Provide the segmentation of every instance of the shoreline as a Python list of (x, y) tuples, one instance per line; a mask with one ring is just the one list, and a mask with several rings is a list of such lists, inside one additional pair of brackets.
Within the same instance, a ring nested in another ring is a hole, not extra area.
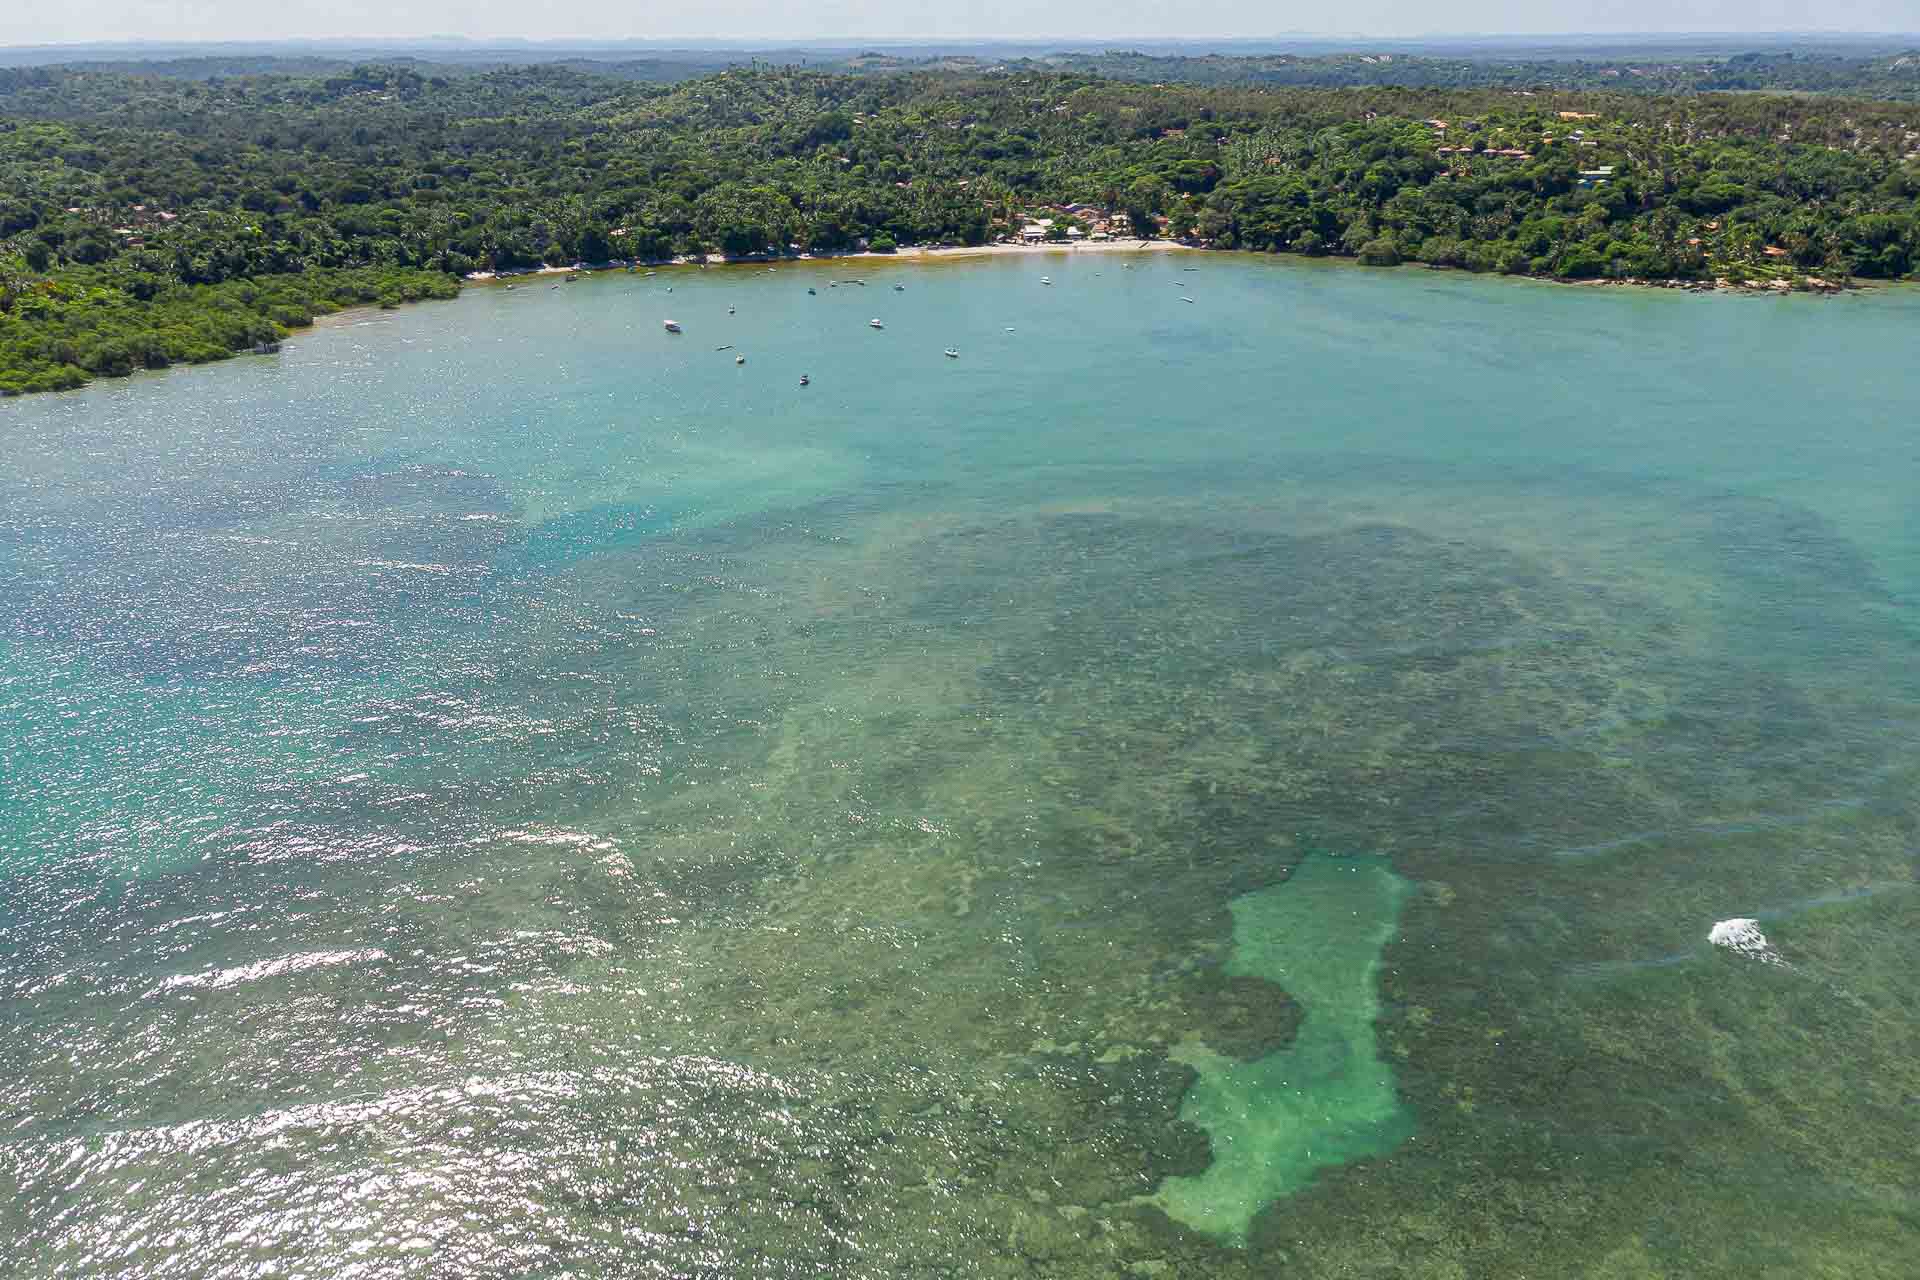
[(903, 246), (891, 252), (860, 250), (841, 253), (727, 256), (715, 253), (702, 259), (686, 257), (587, 264), (564, 267), (545, 266), (520, 270), (471, 272), (461, 277), (464, 284), (482, 284), (558, 275), (563, 276), (616, 273), (677, 267), (757, 266), (784, 263), (825, 263), (856, 260), (907, 260), (929, 258), (1046, 254), (1205, 252), (1205, 246), (1170, 240), (1127, 240), (1067, 243)]
[[(1209, 245), (1166, 239), (1146, 240), (1130, 239), (1095, 242), (997, 243), (978, 245), (903, 246), (889, 253), (867, 250), (822, 254), (754, 255), (730, 258), (717, 254), (701, 259), (678, 257), (670, 259), (558, 267), (546, 266), (518, 271), (470, 273), (462, 278), (462, 286), (506, 282), (529, 277), (619, 273), (677, 267), (725, 267), (848, 261), (874, 261), (1005, 256), (1134, 253), (1247, 253), (1266, 258), (1307, 258), (1359, 267), (1357, 259), (1341, 255), (1304, 255), (1295, 253), (1213, 248)], [(1462, 267), (1403, 262), (1396, 267), (1476, 275), (1491, 275), (1543, 284), (1592, 288), (1626, 288), (1746, 296), (1810, 295), (1827, 296), (1870, 291), (1876, 286), (1809, 276), (1803, 288), (1785, 280), (1738, 282), (1725, 278), (1581, 278), (1469, 271)]]
[[(1810, 277), (1808, 287), (1796, 288), (1790, 281), (1736, 282), (1726, 279), (1573, 278), (1471, 271), (1458, 267), (1405, 262), (1392, 267), (1364, 267), (1353, 257), (1222, 249), (1178, 240), (1129, 240), (1071, 243), (908, 246), (892, 252), (857, 251), (843, 254), (756, 256), (729, 259), (714, 254), (704, 263), (684, 258), (653, 262), (611, 263), (573, 267), (541, 267), (520, 271), (471, 273), (458, 279), (462, 287), (510, 283), (531, 277), (621, 274), (672, 267), (760, 267), (772, 264), (830, 263), (845, 261), (917, 260), (1036, 255), (1211, 253), (1318, 262), (1386, 273), (1419, 269), (1543, 285), (1776, 298), (1802, 296), (1833, 297), (1887, 292), (1911, 281), (1838, 282)], [(315, 315), (307, 325), (290, 328), (286, 341), (306, 331), (336, 327), (433, 299), (422, 298), (392, 308), (366, 302)], [(97, 374), (79, 386), (56, 390), (0, 392), (0, 400), (77, 391), (121, 379)], [(277, 354), (246, 348), (229, 351), (210, 363), (252, 354)], [(175, 371), (171, 368), (134, 370), (129, 376)]]
[(1204, 252), (1204, 247), (1172, 240), (1134, 240), (1130, 239), (1088, 243), (994, 244), (975, 246), (908, 246), (890, 253), (867, 251), (842, 256), (853, 258), (872, 259), (934, 257), (953, 257), (1049, 254)]

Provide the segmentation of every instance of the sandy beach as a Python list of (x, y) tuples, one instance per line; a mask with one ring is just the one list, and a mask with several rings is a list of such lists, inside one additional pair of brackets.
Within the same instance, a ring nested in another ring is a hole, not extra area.
[(1087, 254), (1129, 252), (1196, 251), (1198, 246), (1167, 240), (1135, 240), (1130, 239), (1094, 242), (1043, 243), (1036, 245), (999, 243), (975, 246), (904, 247), (892, 253), (867, 252), (842, 256), (870, 258), (944, 257), (999, 255)]
[[(942, 257), (964, 257), (998, 255), (1070, 255), (1149, 252), (1197, 251), (1201, 246), (1167, 240), (1125, 240), (1028, 244), (999, 243), (971, 246), (905, 246), (891, 252), (862, 251), (838, 254), (802, 254), (785, 257), (753, 256), (733, 258), (709, 254), (703, 265), (752, 265), (785, 262), (821, 262), (848, 259), (872, 259), (891, 260)], [(469, 282), (507, 280), (524, 276), (559, 275), (627, 269), (622, 263), (596, 266), (560, 267), (545, 266), (525, 271), (469, 273), (463, 278)], [(651, 268), (702, 265), (698, 259), (677, 258), (668, 260), (634, 262), (633, 267)]]

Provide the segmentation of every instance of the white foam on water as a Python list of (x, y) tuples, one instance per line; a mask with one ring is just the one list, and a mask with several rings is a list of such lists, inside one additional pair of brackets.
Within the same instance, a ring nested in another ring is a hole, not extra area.
[(1785, 962), (1771, 945), (1755, 920), (1748, 918), (1734, 918), (1718, 922), (1712, 927), (1708, 940), (1713, 944), (1768, 963), (1780, 964)]

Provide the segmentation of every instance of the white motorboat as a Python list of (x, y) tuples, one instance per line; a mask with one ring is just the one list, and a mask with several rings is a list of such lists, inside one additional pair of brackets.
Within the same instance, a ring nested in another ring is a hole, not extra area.
[(663, 326), (666, 332), (671, 333), (678, 333), (682, 332), (682, 326), (675, 320), (666, 318), (663, 322)]
[(880, 318), (874, 318), (869, 321), (870, 327), (877, 330), (885, 327)]

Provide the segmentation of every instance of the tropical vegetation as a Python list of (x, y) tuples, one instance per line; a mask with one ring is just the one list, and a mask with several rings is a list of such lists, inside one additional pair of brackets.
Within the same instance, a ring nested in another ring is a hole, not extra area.
[(1114, 225), (1216, 246), (1570, 278), (1729, 280), (1818, 287), (1907, 276), (1920, 266), (1920, 105), (1819, 96), (1598, 93), (1535, 88), (1295, 88), (1138, 82), (1051, 71), (834, 74), (784, 68), (741, 69), (665, 86), (549, 66), (443, 76), (408, 66), (362, 66), (324, 75), (160, 76), (72, 68), (0, 71), (0, 392), (40, 390), (259, 347), (332, 307), (452, 295), (463, 275), (562, 265), (989, 242), (1068, 204), (1116, 215)]

